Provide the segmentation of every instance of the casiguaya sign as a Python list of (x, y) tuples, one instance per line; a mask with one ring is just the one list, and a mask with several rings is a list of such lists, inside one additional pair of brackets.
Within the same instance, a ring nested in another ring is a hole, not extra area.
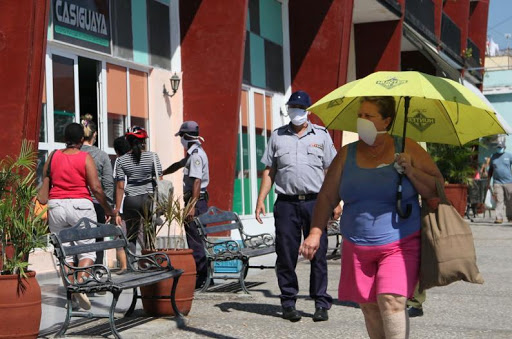
[(103, 52), (110, 53), (110, 21), (109, 0), (52, 0), (53, 9), (52, 14), (54, 33), (54, 39)]

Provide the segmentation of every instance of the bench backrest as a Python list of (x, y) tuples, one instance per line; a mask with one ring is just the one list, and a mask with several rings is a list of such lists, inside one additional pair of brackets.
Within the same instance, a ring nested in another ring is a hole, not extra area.
[[(54, 247), (56, 257), (60, 260), (65, 260), (66, 256), (71, 256), (82, 253), (95, 252), (109, 249), (122, 247), (127, 248), (128, 242), (120, 227), (110, 224), (103, 224), (95, 222), (87, 218), (81, 218), (75, 226), (62, 230), (58, 234), (52, 233), (50, 236), (50, 241)], [(90, 244), (69, 246), (63, 246), (64, 243), (80, 240), (89, 239), (95, 239), (98, 238), (107, 238), (101, 242), (95, 242)], [(111, 237), (113, 239), (107, 239)]]
[[(237, 214), (233, 212), (221, 210), (214, 206), (212, 206), (204, 213), (195, 218), (199, 233), (203, 240), (207, 240), (207, 237), (220, 232), (231, 231), (238, 231), (241, 239), (241, 247), (243, 248), (247, 247), (245, 241), (246, 236), (244, 232), (242, 223)], [(215, 245), (212, 243), (204, 242), (207, 251), (214, 252), (219, 249), (214, 249)]]

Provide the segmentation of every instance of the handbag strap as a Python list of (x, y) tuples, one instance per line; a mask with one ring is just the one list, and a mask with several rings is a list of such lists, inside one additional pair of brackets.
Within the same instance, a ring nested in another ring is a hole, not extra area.
[(52, 152), (49, 157), (49, 161), (47, 169), (45, 176), (49, 178), (51, 183), (51, 164), (53, 159), (54, 153), (57, 151), (56, 150), (52, 151)]
[(155, 175), (154, 176), (154, 180), (157, 187), (158, 185), (158, 181), (159, 183), (158, 177), (158, 173), (156, 161), (156, 155), (153, 151), (152, 155), (153, 153), (153, 161), (154, 171)]
[(446, 196), (444, 189), (444, 185), (436, 178), (435, 180), (436, 188), (438, 196), (440, 199), (440, 203), (447, 204), (451, 205)]

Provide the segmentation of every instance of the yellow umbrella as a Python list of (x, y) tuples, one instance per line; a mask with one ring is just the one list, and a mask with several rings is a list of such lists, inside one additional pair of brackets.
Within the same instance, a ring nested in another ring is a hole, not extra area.
[[(510, 131), (508, 125), (499, 121), (498, 114), (473, 92), (464, 86), (452, 80), (412, 71), (402, 72), (375, 72), (366, 77), (346, 84), (331, 92), (307, 109), (320, 118), (328, 129), (356, 131), (357, 114), (360, 103), (360, 98), (364, 96), (395, 96), (397, 114), (390, 132), (394, 135), (403, 136), (404, 122), (407, 118), (407, 131), (406, 136), (418, 141), (456, 145), (462, 145), (470, 141), (484, 136), (500, 134), (506, 134)], [(410, 101), (409, 110), (404, 106)]]
[[(457, 145), (462, 145), (470, 141), (484, 136), (509, 133), (510, 129), (506, 123), (500, 123), (497, 113), (472, 91), (457, 82), (443, 78), (412, 71), (405, 72), (375, 72), (366, 77), (346, 84), (333, 91), (312, 105), (308, 110), (316, 114), (323, 122), (328, 129), (344, 130), (356, 132), (358, 110), (360, 106), (360, 98), (366, 96), (393, 96), (396, 101), (396, 115), (390, 133), (399, 136), (405, 135), (417, 141)], [(403, 218), (410, 216), (411, 206), (404, 212), (401, 207), (401, 185), (402, 175), (400, 175), (397, 191), (397, 212)], [(402, 144), (402, 151), (405, 147), (405, 137)]]

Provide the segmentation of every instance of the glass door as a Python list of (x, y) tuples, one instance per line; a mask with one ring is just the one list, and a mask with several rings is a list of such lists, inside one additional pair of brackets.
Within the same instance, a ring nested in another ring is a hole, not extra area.
[(46, 56), (45, 93), (42, 104), (41, 124), (39, 146), (39, 158), (38, 175), (41, 179), (42, 173), (42, 166), (49, 153), (55, 149), (65, 148), (64, 133), (65, 126), (70, 123), (79, 121), (79, 106), (78, 65), (78, 56), (61, 52), (49, 51)]

